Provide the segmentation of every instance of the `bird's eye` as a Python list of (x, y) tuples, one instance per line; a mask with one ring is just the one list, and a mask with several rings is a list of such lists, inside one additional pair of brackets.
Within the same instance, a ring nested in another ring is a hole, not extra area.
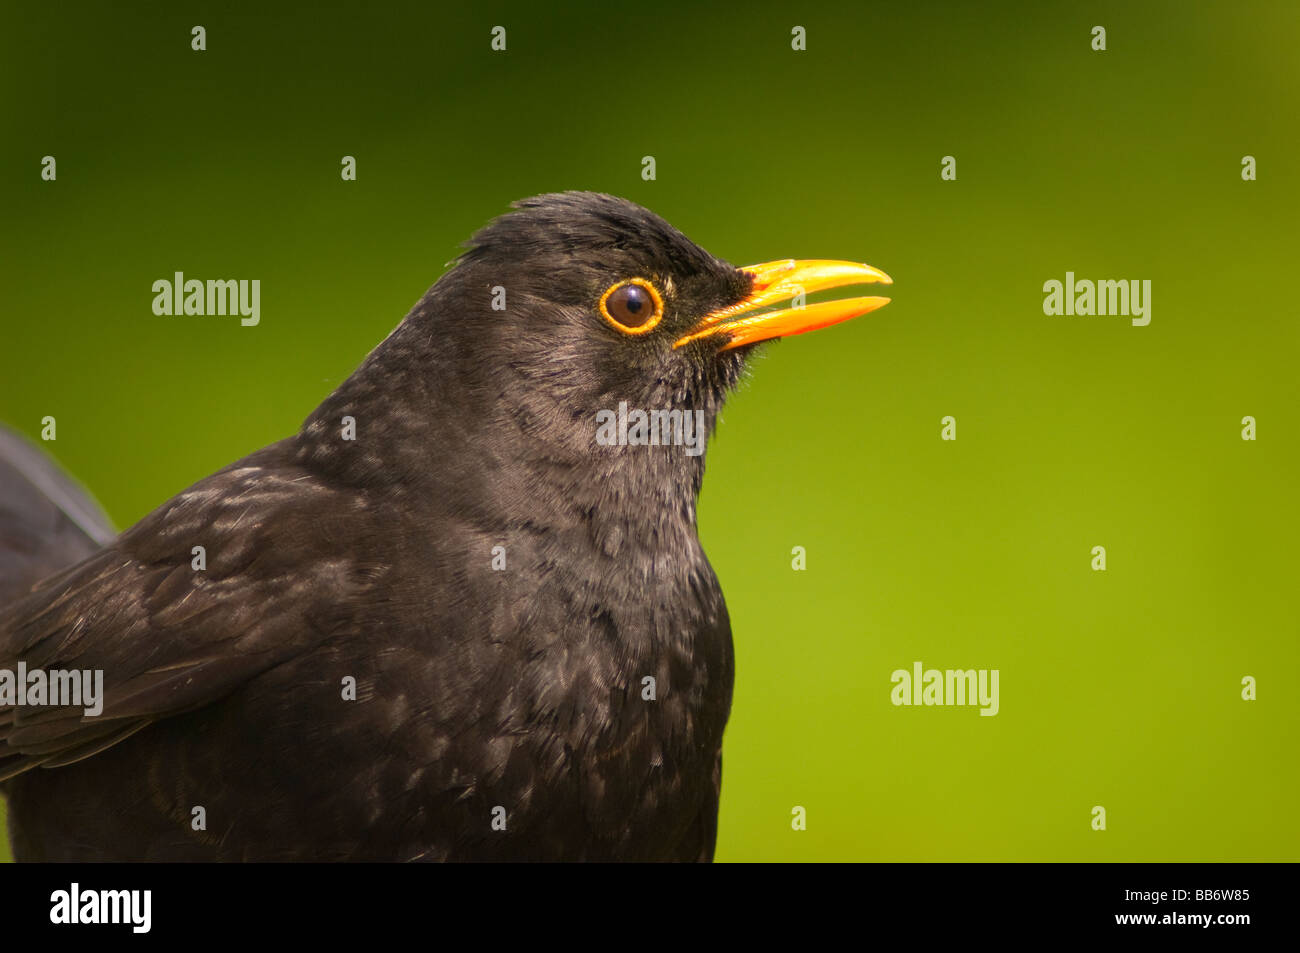
[(661, 320), (663, 313), (663, 302), (658, 292), (649, 281), (639, 278), (634, 278), (615, 285), (608, 289), (600, 300), (599, 306), (602, 316), (624, 334), (643, 334), (653, 329)]

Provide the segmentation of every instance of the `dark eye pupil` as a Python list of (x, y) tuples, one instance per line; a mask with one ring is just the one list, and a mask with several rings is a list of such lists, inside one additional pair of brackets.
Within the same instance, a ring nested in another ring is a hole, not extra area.
[(654, 310), (649, 293), (645, 288), (635, 284), (628, 284), (616, 290), (609, 298), (608, 305), (611, 316), (620, 323), (630, 327), (639, 327), (651, 319)]

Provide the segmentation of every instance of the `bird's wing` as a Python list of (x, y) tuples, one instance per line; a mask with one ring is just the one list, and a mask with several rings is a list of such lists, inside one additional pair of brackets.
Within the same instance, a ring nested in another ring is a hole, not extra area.
[[(0, 683), (0, 781), (39, 765), (57, 767), (97, 754), (155, 720), (205, 705), (227, 694), (251, 678), (319, 642), (345, 624), (337, 607), (365, 583), (346, 554), (347, 536), (335, 521), (351, 508), (311, 475), (272, 463), (273, 447), (202, 481), (156, 510), (109, 546), (71, 568), (39, 583), (28, 595), (0, 611), (0, 673), (27, 668), (28, 705), (19, 707)], [(43, 671), (51, 688), (60, 672), (81, 673), (83, 689), (102, 676), (102, 713), (87, 715), (83, 704), (33, 706), (30, 681), (34, 670)]]
[(14, 431), (0, 425), (0, 604), (25, 592), (34, 583), (89, 556), (112, 539), (116, 533), (96, 502), (39, 448)]

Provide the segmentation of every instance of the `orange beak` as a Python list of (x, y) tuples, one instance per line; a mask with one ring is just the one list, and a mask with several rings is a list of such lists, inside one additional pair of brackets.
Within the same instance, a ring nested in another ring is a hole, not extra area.
[(888, 275), (868, 265), (834, 260), (795, 260), (787, 259), (742, 268), (755, 277), (751, 294), (741, 302), (707, 315), (702, 321), (674, 343), (675, 348), (708, 337), (725, 334), (726, 342), (719, 350), (725, 350), (774, 338), (796, 335), (845, 321), (878, 309), (891, 301), (886, 297), (857, 297), (758, 313), (765, 307), (803, 295), (844, 286), (873, 283), (893, 284)]

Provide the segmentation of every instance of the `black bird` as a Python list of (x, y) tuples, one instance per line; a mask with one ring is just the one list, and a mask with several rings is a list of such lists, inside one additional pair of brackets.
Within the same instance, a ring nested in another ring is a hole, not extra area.
[[(0, 672), (10, 672), (8, 697), (0, 676), (0, 761), (15, 857), (26, 860), (709, 860), (714, 853), (723, 737), (733, 690), (732, 636), (721, 589), (696, 536), (696, 505), (705, 459), (689, 442), (695, 420), (707, 435), (756, 342), (814, 329), (876, 309), (889, 299), (868, 297), (763, 311), (805, 292), (890, 279), (864, 264), (785, 260), (739, 269), (707, 253), (653, 213), (607, 194), (561, 193), (526, 200), (476, 234), (454, 266), (294, 435), (244, 458), (185, 490), (108, 543), (106, 523), (22, 443), (0, 447), (0, 569)], [(103, 672), (102, 713), (90, 714), (69, 695), (15, 703), (20, 662), (31, 690), (32, 672)], [(680, 411), (652, 415), (653, 441), (636, 411)]]

